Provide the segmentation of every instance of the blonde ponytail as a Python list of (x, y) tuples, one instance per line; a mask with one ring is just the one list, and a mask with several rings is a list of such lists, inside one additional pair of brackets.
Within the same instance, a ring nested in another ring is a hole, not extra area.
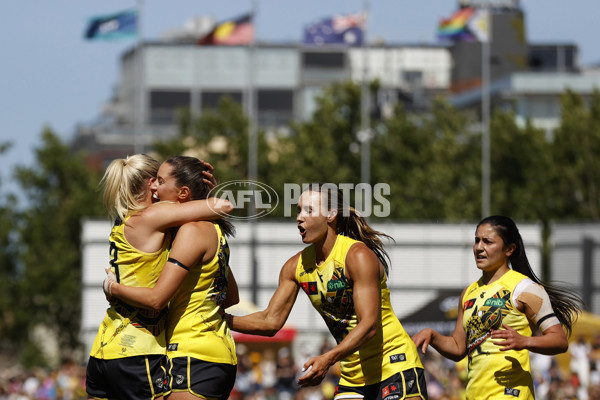
[(137, 154), (126, 158), (113, 160), (109, 165), (100, 183), (104, 189), (103, 198), (103, 202), (105, 207), (112, 219), (117, 218), (124, 219), (126, 215), (132, 211), (139, 211), (145, 207), (141, 204), (146, 194), (148, 180), (156, 177), (160, 164), (150, 156), (143, 154)]

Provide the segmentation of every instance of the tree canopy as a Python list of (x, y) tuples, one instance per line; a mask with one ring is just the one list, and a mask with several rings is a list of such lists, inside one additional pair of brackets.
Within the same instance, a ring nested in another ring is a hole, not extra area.
[(2, 308), (2, 318), (10, 323), (1, 325), (9, 344), (20, 346), (25, 364), (43, 362), (43, 358), (33, 339), (29, 334), (37, 327), (42, 326), (57, 337), (62, 349), (76, 349), (79, 344), (79, 325), (81, 310), (81, 255), (80, 251), (81, 223), (82, 218), (102, 215), (101, 197), (97, 189), (100, 172), (88, 170), (82, 155), (71, 154), (68, 146), (49, 128), (45, 128), (41, 136), (41, 144), (36, 150), (36, 163), (30, 167), (18, 166), (15, 171), (15, 177), (23, 193), (26, 204), (19, 210), (14, 203), (0, 218), (10, 219), (0, 230), (1, 236), (4, 229), (11, 229), (2, 256), (14, 260), (4, 265), (11, 279), (1, 281), (10, 284), (10, 299), (2, 299), (10, 305)]

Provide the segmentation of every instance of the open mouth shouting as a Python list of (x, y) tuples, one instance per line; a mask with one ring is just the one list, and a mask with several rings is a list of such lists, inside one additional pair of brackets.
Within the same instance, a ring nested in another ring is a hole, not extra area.
[(298, 228), (299, 232), (301, 236), (302, 237), (304, 238), (306, 234), (306, 229), (303, 227), (299, 225)]

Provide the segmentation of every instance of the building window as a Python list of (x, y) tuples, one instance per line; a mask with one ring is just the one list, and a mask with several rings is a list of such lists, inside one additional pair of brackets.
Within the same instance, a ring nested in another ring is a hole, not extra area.
[(184, 107), (189, 107), (190, 103), (191, 96), (189, 91), (159, 91), (155, 90), (150, 92), (150, 107), (153, 109), (174, 109)]
[(284, 110), (291, 111), (293, 108), (293, 90), (258, 90), (258, 111), (267, 110), (277, 110), (279, 111)]
[(229, 97), (238, 104), (242, 104), (243, 95), (241, 91), (227, 91), (215, 92), (203, 91), (201, 94), (201, 106), (203, 110), (208, 109), (213, 109), (217, 107), (222, 98)]
[(191, 96), (190, 91), (176, 91), (154, 90), (150, 92), (150, 121), (153, 123), (162, 124), (160, 123), (169, 124), (174, 123), (177, 118), (177, 110), (183, 108), (190, 108)]
[(536, 71), (572, 71), (577, 70), (577, 48), (572, 45), (533, 45), (529, 47), (528, 62), (529, 68)]
[(292, 90), (283, 90), (266, 89), (262, 90), (259, 90), (257, 95), (258, 117), (258, 122), (260, 126), (267, 127), (277, 127), (289, 124), (289, 122), (293, 119), (294, 93)]
[(402, 81), (407, 85), (411, 87), (415, 87), (422, 86), (423, 82), (423, 71), (415, 70), (404, 70), (406, 71), (402, 71)]
[(303, 52), (302, 55), (302, 63), (305, 68), (325, 68), (340, 69), (344, 68), (345, 64), (345, 54), (341, 52)]

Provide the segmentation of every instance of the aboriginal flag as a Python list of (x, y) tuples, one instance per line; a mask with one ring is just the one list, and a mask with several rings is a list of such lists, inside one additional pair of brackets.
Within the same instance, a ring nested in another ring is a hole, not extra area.
[(248, 13), (238, 18), (225, 21), (217, 24), (213, 30), (205, 36), (199, 39), (197, 43), (200, 45), (247, 45), (252, 43), (254, 39), (254, 27), (252, 18), (252, 14)]

